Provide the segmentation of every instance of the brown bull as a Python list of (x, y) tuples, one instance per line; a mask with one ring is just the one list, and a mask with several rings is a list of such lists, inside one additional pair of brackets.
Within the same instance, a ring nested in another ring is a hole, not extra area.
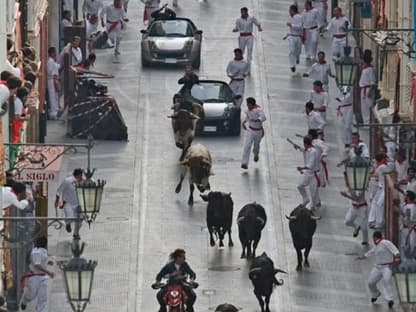
[(212, 175), (211, 171), (211, 167), (212, 161), (211, 156), (207, 148), (201, 144), (197, 144), (192, 146), (188, 149), (182, 162), (183, 168), (180, 178), (180, 180), (175, 190), (178, 194), (181, 190), (182, 183), (188, 171), (189, 173), (190, 195), (188, 200), (188, 204), (191, 205), (193, 204), (193, 200), (194, 184), (197, 186), (198, 190), (202, 193), (207, 190), (210, 190), (209, 176)]
[(181, 162), (184, 159), (186, 152), (191, 145), (195, 135), (195, 131), (196, 123), (199, 118), (198, 116), (186, 110), (182, 109), (167, 117), (172, 118), (172, 126), (174, 133), (175, 139), (175, 143), (177, 147), (182, 149), (182, 153), (180, 157)]

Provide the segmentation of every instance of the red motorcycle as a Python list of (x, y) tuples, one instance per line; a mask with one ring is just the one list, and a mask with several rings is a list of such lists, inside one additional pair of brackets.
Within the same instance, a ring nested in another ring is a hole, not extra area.
[(192, 281), (190, 282), (182, 281), (180, 282), (158, 283), (151, 284), (153, 289), (158, 289), (166, 287), (166, 292), (163, 297), (163, 299), (166, 303), (168, 312), (185, 312), (185, 304), (188, 298), (186, 293), (184, 290), (184, 286), (189, 287), (194, 289), (198, 287), (197, 283)]

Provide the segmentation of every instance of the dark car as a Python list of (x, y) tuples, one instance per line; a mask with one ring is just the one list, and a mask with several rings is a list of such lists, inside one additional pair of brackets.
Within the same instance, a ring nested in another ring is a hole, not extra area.
[(194, 68), (199, 68), (201, 55), (202, 31), (197, 29), (195, 25), (191, 20), (184, 18), (176, 18), (172, 19), (153, 20), (148, 26), (146, 30), (141, 30), (142, 35), (141, 46), (141, 59), (143, 67), (153, 64), (184, 64), (191, 63)]
[[(239, 104), (237, 104), (236, 97), (227, 83), (222, 81), (212, 80), (200, 80), (198, 84), (193, 85), (191, 92), (191, 96), (202, 103), (204, 111), (204, 116), (198, 123), (198, 133), (212, 133), (229, 134), (239, 136), (241, 129), (241, 108)], [(180, 99), (182, 95), (182, 89), (174, 97), (174, 103)]]

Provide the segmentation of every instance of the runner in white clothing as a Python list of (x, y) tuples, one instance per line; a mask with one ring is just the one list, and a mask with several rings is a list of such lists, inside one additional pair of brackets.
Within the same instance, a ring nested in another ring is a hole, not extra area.
[(374, 303), (382, 293), (377, 289), (377, 284), (382, 278), (384, 285), (384, 297), (388, 304), (389, 308), (392, 308), (394, 304), (394, 285), (392, 275), (392, 265), (400, 263), (400, 253), (396, 246), (391, 241), (384, 239), (382, 233), (376, 230), (373, 234), (373, 239), (375, 246), (363, 255), (356, 258), (358, 260), (367, 259), (370, 255), (375, 255), (375, 264), (369, 275), (368, 284), (371, 294), (371, 302)]
[(308, 130), (311, 129), (315, 129), (317, 130), (319, 134), (321, 139), (324, 139), (324, 128), (326, 124), (326, 123), (322, 118), (320, 114), (314, 110), (314, 104), (311, 102), (307, 102), (305, 105), (305, 110), (307, 125)]
[(315, 129), (309, 129), (308, 131), (308, 135), (311, 136), (312, 140), (312, 145), (318, 150), (319, 154), (320, 166), (319, 170), (320, 184), (321, 187), (325, 187), (328, 182), (329, 184), (329, 173), (327, 163), (327, 159), (329, 148), (329, 146), (322, 140), (319, 137), (318, 131)]
[(289, 47), (289, 58), (290, 68), (292, 72), (296, 72), (296, 64), (299, 64), (299, 60), (301, 52), (302, 44), (301, 40), (302, 24), (303, 23), (302, 16), (298, 13), (298, 9), (296, 5), (290, 5), (289, 12), (291, 19), (286, 25), (289, 27), (289, 31), (287, 35), (282, 39), (288, 39)]
[(317, 80), (321, 81), (323, 85), (323, 89), (327, 92), (329, 91), (329, 77), (335, 78), (334, 77), (336, 76), (332, 74), (330, 64), (327, 63), (325, 59), (325, 52), (321, 51), (319, 52), (318, 53), (318, 61), (312, 65), (311, 69), (303, 74), (303, 77), (310, 77), (313, 81)]
[[(115, 43), (115, 48), (114, 53), (116, 56), (120, 54), (120, 45), (123, 35), (123, 31), (125, 27), (124, 22), (128, 21), (126, 14), (122, 6), (121, 0), (114, 0), (113, 5), (107, 5), (101, 12), (101, 22), (103, 27), (106, 26), (109, 38), (113, 45)], [(106, 16), (106, 23), (104, 23), (104, 16)]]
[(353, 233), (353, 237), (358, 237), (360, 230), (362, 234), (362, 245), (366, 246), (368, 243), (368, 206), (363, 193), (363, 195), (359, 197), (353, 196), (349, 193), (341, 190), (340, 194), (345, 197), (351, 200), (351, 204), (345, 217), (345, 225), (349, 226), (354, 228)]
[(324, 31), (323, 30), (323, 27), (326, 25), (327, 21), (327, 17), (328, 1), (326, 0), (312, 0), (312, 6), (318, 10), (319, 14), (319, 18), (320, 32)]
[(265, 115), (261, 107), (257, 104), (255, 99), (251, 97), (246, 99), (247, 103), (248, 110), (246, 113), (246, 117), (243, 123), (243, 129), (247, 131), (245, 143), (243, 151), (242, 162), (241, 168), (248, 169), (249, 157), (250, 157), (251, 147), (253, 146), (254, 161), (257, 162), (259, 159), (260, 142), (264, 135), (263, 123), (266, 119)]
[(304, 145), (304, 166), (298, 166), (297, 169), (301, 174), (300, 180), (297, 188), (302, 197), (303, 201), (303, 205), (307, 205), (310, 201), (306, 192), (306, 188), (308, 185), (310, 190), (311, 200), (312, 200), (310, 210), (315, 211), (321, 207), (321, 203), (319, 195), (320, 178), (319, 177), (319, 169), (320, 163), (318, 150), (312, 145), (312, 138), (309, 136), (305, 136), (303, 141)]
[(326, 122), (326, 112), (328, 108), (329, 100), (329, 96), (327, 92), (323, 89), (323, 85), (321, 81), (317, 80), (313, 82), (313, 89), (310, 95), (309, 101), (313, 103), (316, 111), (319, 112), (323, 120)]
[(246, 59), (250, 66), (252, 58), (253, 44), (254, 40), (253, 33), (253, 25), (257, 25), (258, 31), (262, 31), (261, 25), (255, 17), (249, 16), (247, 7), (243, 7), (240, 11), (242, 16), (236, 20), (235, 29), (234, 27), (233, 32), (239, 32), (238, 44), (244, 55), (246, 47), (247, 47)]
[(326, 28), (326, 31), (332, 32), (333, 36), (331, 48), (333, 56), (336, 58), (341, 58), (344, 54), (344, 48), (346, 45), (346, 38), (348, 34), (348, 29), (350, 26), (350, 22), (346, 16), (342, 15), (342, 10), (337, 6), (334, 10), (334, 16), (331, 20)]
[(309, 0), (305, 2), (305, 9), (302, 14), (303, 24), (304, 38), (304, 42), (306, 57), (307, 60), (316, 60), (317, 49), (319, 40), (319, 29), (320, 15), (317, 9), (312, 7), (312, 1)]
[(227, 67), (226, 72), (227, 76), (232, 80), (229, 83), (229, 85), (235, 95), (240, 97), (237, 101), (240, 106), (244, 98), (245, 84), (245, 78), (247, 77), (249, 70), (249, 65), (243, 58), (243, 54), (241, 49), (237, 48), (238, 49), (234, 49), (234, 60), (230, 61)]
[(25, 287), (20, 306), (22, 310), (26, 310), (27, 304), (37, 298), (36, 308), (36, 312), (45, 312), (47, 306), (48, 280), (48, 276), (53, 278), (55, 274), (47, 268), (48, 263), (47, 242), (46, 237), (42, 236), (36, 239), (35, 245), (31, 252), (30, 259), (30, 264), (29, 266), (30, 272), (21, 277), (22, 282)]
[(144, 24), (152, 22), (154, 18), (151, 16), (153, 12), (157, 11), (159, 8), (160, 4), (160, 0), (142, 0), (143, 3), (144, 1), (145, 7), (143, 19)]

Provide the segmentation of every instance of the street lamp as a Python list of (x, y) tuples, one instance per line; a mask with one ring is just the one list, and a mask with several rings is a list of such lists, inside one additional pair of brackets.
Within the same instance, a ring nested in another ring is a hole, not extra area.
[(344, 56), (334, 61), (335, 67), (336, 77), (335, 77), (338, 88), (345, 94), (350, 90), (353, 85), (357, 70), (358, 64), (355, 58), (350, 56), (351, 52), (351, 47), (347, 45), (344, 48)]
[(345, 162), (345, 174), (347, 186), (350, 192), (354, 199), (359, 199), (363, 197), (366, 190), (368, 186), (370, 178), (371, 162), (370, 158), (365, 158), (361, 157), (361, 148), (356, 146), (355, 157)]
[(78, 256), (76, 256), (67, 263), (60, 263), (60, 268), (63, 270), (66, 290), (69, 301), (74, 312), (83, 312), (85, 309), (87, 304), (90, 300), (91, 293), (93, 280), (94, 271), (98, 261), (88, 261)]
[(411, 309), (416, 303), (416, 264), (414, 259), (408, 259), (404, 254), (401, 258), (401, 264), (398, 266), (393, 268), (393, 272), (398, 295), (400, 302), (403, 307), (406, 307), (405, 311), (415, 311)]
[(85, 172), (86, 180), (81, 181), (76, 185), (76, 189), (78, 200), (80, 207), (80, 212), (83, 216), (86, 222), (90, 225), (92, 221), (94, 221), (97, 214), (100, 210), (101, 203), (103, 192), (104, 186), (107, 182), (104, 180), (93, 181), (92, 177), (96, 169), (90, 170), (90, 151), (93, 146), (93, 138), (90, 134), (88, 137), (88, 145), (87, 149), (88, 153), (88, 160), (87, 171)]

